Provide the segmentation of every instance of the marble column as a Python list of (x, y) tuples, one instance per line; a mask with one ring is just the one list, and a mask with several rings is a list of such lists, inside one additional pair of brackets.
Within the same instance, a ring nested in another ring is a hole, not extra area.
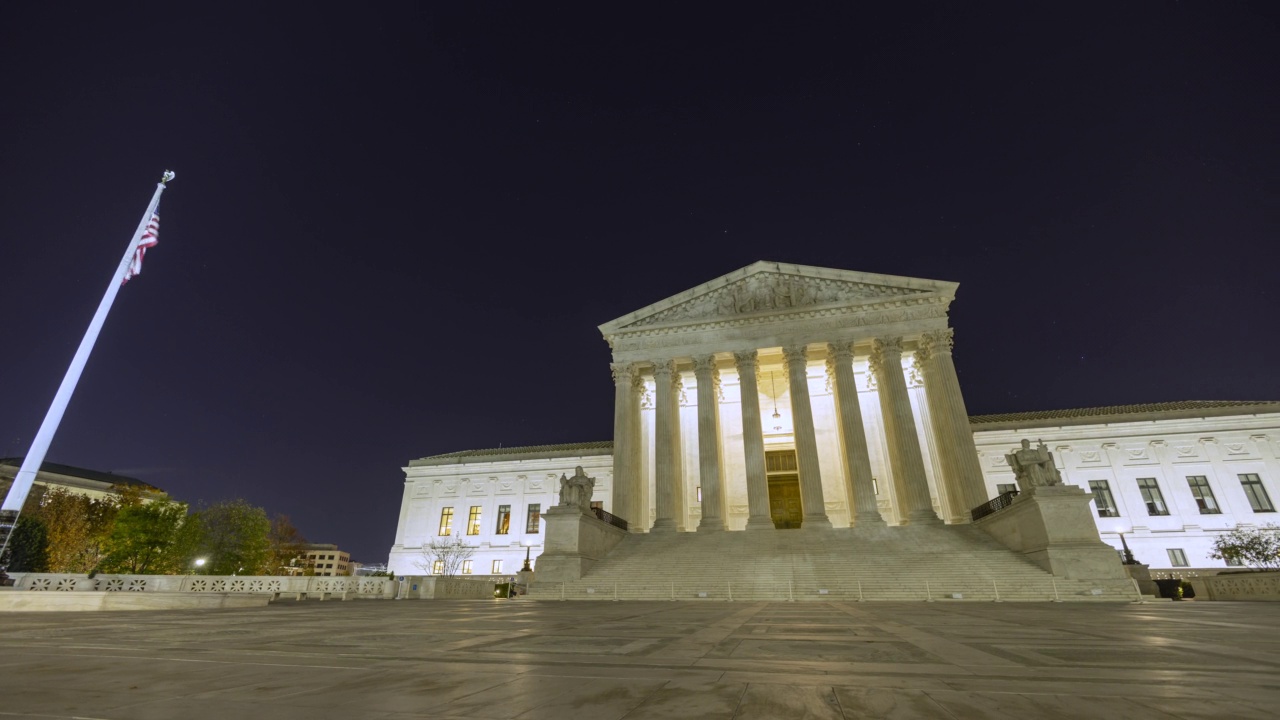
[(901, 362), (902, 356), (902, 337), (875, 339), (869, 365), (877, 380), (883, 420), (889, 447), (889, 456), (900, 511), (905, 513), (908, 524), (940, 524), (941, 520), (933, 508), (922, 454)]
[(679, 485), (678, 481), (680, 441), (678, 390), (676, 386), (679, 377), (672, 360), (654, 361), (655, 395), (655, 496), (656, 516), (651, 532), (674, 532), (678, 530)]
[(865, 431), (852, 364), (854, 355), (851, 342), (828, 344), (828, 369), (831, 379), (835, 402), (838, 431), (845, 477), (846, 492), (850, 502), (850, 525), (860, 527), (886, 525), (878, 509)]
[(758, 357), (756, 349), (733, 353), (740, 380), (741, 405), (746, 481), (748, 495), (749, 515), (746, 530), (757, 530), (774, 529), (770, 511), (757, 377), (758, 367)]
[(802, 345), (783, 348), (786, 368), (788, 374), (801, 497), (804, 514), (802, 527), (807, 529), (820, 528), (830, 528), (831, 524), (825, 512), (825, 504), (819, 465), (818, 449), (808, 384), (806, 348)]
[(635, 391), (635, 384), (638, 374), (634, 364), (622, 364), (614, 363), (611, 367), (615, 384), (615, 404), (612, 506), (610, 512), (627, 521), (633, 530), (640, 530), (642, 519), (637, 511), (639, 504), (639, 457), (632, 447), (638, 438), (640, 417), (638, 398)]
[(699, 479), (701, 490), (701, 518), (697, 531), (717, 531), (725, 529), (725, 522), (721, 460), (722, 454), (719, 407), (720, 378), (714, 354), (693, 357), (697, 386)]
[(960, 498), (963, 505), (960, 515), (967, 522), (970, 510), (985, 503), (988, 498), (973, 436), (952, 356), (953, 330), (948, 328), (940, 331), (923, 333), (916, 355), (916, 360), (922, 372), (932, 428), (943, 471), (942, 481), (946, 483), (948, 494)]

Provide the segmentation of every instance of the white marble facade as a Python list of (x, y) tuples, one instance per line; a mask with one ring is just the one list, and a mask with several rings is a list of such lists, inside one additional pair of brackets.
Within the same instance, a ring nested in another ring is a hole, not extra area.
[[(1043, 441), (1053, 453), (1064, 482), (1095, 493), (1093, 511), (1102, 539), (1120, 550), (1120, 532), (1137, 560), (1156, 570), (1187, 573), (1226, 569), (1226, 562), (1209, 557), (1215, 537), (1240, 525), (1257, 526), (1280, 523), (1276, 509), (1280, 494), (1280, 402), (1182, 402), (1176, 403), (973, 417), (972, 425), (986, 483), (992, 496), (1015, 481), (1003, 456), (1023, 438)], [(1100, 488), (1109, 491), (1111, 502), (1098, 498)]]
[[(1225, 567), (1206, 557), (1213, 536), (1236, 523), (1264, 523), (1268, 515), (1251, 511), (1235, 475), (1254, 473), (1275, 502), (1280, 403), (1264, 414), (1140, 414), (1127, 425), (1062, 420), (1055, 412), (975, 418), (971, 427), (952, 360), (953, 333), (947, 318), (956, 283), (760, 262), (599, 326), (611, 349), (615, 396), (614, 442), (462, 452), (413, 460), (405, 470), (407, 483), (389, 568), (400, 574), (421, 574), (422, 547), (439, 537), (443, 508), (453, 509), (452, 531), (477, 548), (472, 574), (510, 574), (522, 566), (525, 544), (541, 553), (542, 530), (525, 532), (530, 503), (544, 511), (557, 502), (558, 478), (580, 465), (597, 480), (594, 500), (629, 523), (631, 532), (776, 531), (765, 464), (766, 452), (792, 452), (803, 528), (969, 522), (970, 510), (996, 496), (1000, 485), (1014, 481), (1002, 458), (1024, 438), (1049, 442), (1066, 481), (1089, 489), (1088, 480), (1108, 479), (1120, 516), (1098, 521), (1103, 539), (1117, 545), (1122, 530), (1141, 559), (1155, 568), (1170, 567), (1169, 548), (1184, 550), (1191, 567)], [(1208, 477), (1222, 514), (1201, 515), (1181, 474)], [(1136, 481), (1156, 477), (1171, 514), (1148, 517)], [(507, 533), (497, 532), (497, 510), (506, 504), (512, 513)], [(475, 535), (465, 534), (472, 507), (482, 516)]]

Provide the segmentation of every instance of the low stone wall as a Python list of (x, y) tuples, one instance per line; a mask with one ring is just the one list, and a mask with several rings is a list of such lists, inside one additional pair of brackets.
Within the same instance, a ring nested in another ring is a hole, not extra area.
[(1190, 579), (1197, 600), (1244, 601), (1280, 601), (1280, 571), (1222, 574), (1211, 576), (1203, 576)]
[(404, 578), (405, 589), (400, 597), (407, 599), (494, 599), (495, 580), (488, 579), (432, 576), (408, 576)]
[(300, 599), (305, 597), (382, 598), (390, 599), (396, 596), (397, 582), (389, 578), (302, 576), (287, 577), (281, 576), (125, 575), (100, 574), (91, 579), (84, 574), (29, 573), (12, 573), (15, 590), (39, 592), (124, 592), (211, 593), (293, 595)]
[(0, 612), (82, 612), (105, 611), (178, 610), (257, 607), (265, 606), (271, 601), (271, 595), (261, 594), (151, 592), (123, 592), (89, 591), (40, 593), (8, 591), (0, 593)]

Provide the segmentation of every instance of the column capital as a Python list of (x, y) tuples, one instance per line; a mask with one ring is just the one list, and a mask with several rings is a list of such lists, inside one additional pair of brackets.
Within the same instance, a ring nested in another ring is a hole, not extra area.
[(784, 356), (784, 360), (788, 367), (795, 363), (803, 364), (807, 363), (808, 358), (807, 353), (807, 347), (804, 345), (796, 345), (794, 346), (783, 346), (782, 351)]
[(748, 350), (736, 351), (733, 353), (736, 366), (740, 372), (758, 369), (758, 352), (755, 348)]
[(836, 343), (828, 343), (827, 348), (828, 357), (838, 362), (852, 362), (855, 354), (853, 343), (844, 341)]
[(927, 361), (932, 356), (951, 353), (954, 345), (954, 332), (952, 328), (946, 328), (942, 330), (923, 333), (920, 338), (917, 356), (923, 362)]
[(639, 376), (638, 369), (635, 363), (612, 363), (610, 366), (613, 379), (616, 385), (633, 385), (636, 378)]
[(888, 369), (894, 369), (901, 373), (902, 337), (876, 338), (873, 342), (873, 349), (869, 359), (869, 365), (872, 373), (882, 380), (884, 371)]
[(664, 360), (652, 360), (654, 381), (664, 381), (669, 382), (673, 376), (678, 377), (675, 366), (674, 360), (668, 359)]
[(695, 371), (695, 375), (699, 376), (704, 373), (716, 370), (717, 368), (715, 354), (707, 354), (705, 355), (694, 355), (692, 359)]

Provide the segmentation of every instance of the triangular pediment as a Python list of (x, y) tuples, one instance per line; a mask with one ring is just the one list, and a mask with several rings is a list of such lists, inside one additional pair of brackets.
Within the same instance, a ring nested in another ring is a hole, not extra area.
[(845, 308), (861, 305), (871, 307), (912, 296), (931, 295), (953, 296), (957, 284), (948, 282), (761, 261), (661, 301), (600, 326), (600, 330), (607, 336), (652, 328), (710, 323), (812, 312), (828, 308)]

